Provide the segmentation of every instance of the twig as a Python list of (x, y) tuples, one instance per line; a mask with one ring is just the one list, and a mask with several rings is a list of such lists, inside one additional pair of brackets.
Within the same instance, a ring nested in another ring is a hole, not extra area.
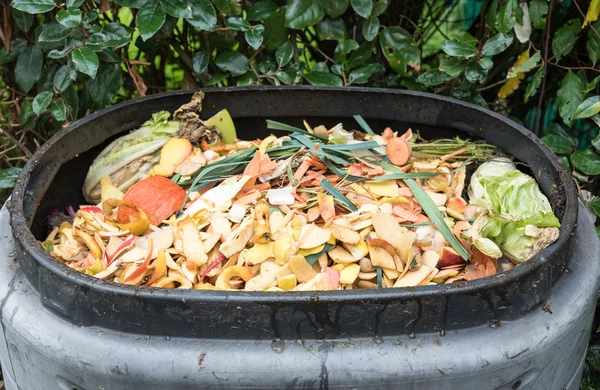
[(259, 74), (257, 72), (252, 64), (252, 62), (249, 62), (249, 66), (252, 72), (253, 72), (257, 79), (258, 84), (261, 85), (262, 85), (261, 78)]
[(0, 127), (0, 134), (4, 135), (5, 136), (14, 144), (18, 146), (21, 150), (28, 158), (32, 157), (32, 153), (18, 140), (11, 134)]
[(547, 16), (547, 21), (544, 52), (544, 63), (543, 61), (544, 73), (542, 79), (542, 84), (540, 92), (540, 96), (538, 100), (538, 104), (536, 114), (536, 118), (534, 128), (534, 134), (539, 136), (540, 130), (540, 123), (541, 110), (546, 83), (547, 75), (547, 71), (548, 55), (550, 38), (551, 24), (551, 20), (553, 5), (554, 0), (550, 0), (549, 8)]
[(569, 67), (560, 65), (557, 63), (553, 62), (549, 62), (549, 64), (557, 67), (560, 68), (568, 70), (588, 70), (598, 72), (600, 72), (600, 69), (597, 69), (593, 67)]
[[(585, 20), (585, 15), (579, 5), (577, 1), (578, 0), (573, 0), (573, 1), (577, 8), (579, 12)], [(592, 23), (589, 23), (590, 28), (594, 31), (598, 38), (600, 38), (600, 33), (593, 27)]]
[(291, 41), (293, 48), (293, 57), (295, 63), (299, 62), (299, 55), (297, 43), (296, 32), (294, 29), (291, 34)]
[(491, 84), (484, 87), (478, 88), (477, 91), (480, 92), (488, 90), (493, 88), (506, 82), (506, 79), (503, 79)]

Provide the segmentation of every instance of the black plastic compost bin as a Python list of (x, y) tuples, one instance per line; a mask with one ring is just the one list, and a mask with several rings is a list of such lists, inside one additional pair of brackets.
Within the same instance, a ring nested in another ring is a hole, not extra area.
[[(202, 117), (206, 119), (225, 107), (232, 114), (240, 139), (251, 139), (268, 136), (265, 118), (300, 126), (303, 118), (313, 125), (322, 124), (329, 126), (342, 122), (346, 128), (358, 128), (352, 116), (360, 113), (374, 129), (391, 128), (402, 131), (409, 127), (420, 132), (424, 138), (460, 136), (487, 140), (520, 160), (524, 169), (534, 176), (549, 199), (561, 223), (559, 240), (525, 263), (510, 271), (474, 281), (424, 287), (369, 290), (311, 292), (227, 292), (133, 287), (95, 279), (64, 266), (46, 253), (37, 240), (44, 239), (46, 217), (51, 210), (84, 203), (81, 187), (88, 168), (95, 156), (115, 137), (138, 127), (156, 112), (162, 110), (172, 111), (190, 100), (192, 91), (154, 95), (123, 103), (88, 116), (59, 132), (36, 153), (23, 171), (10, 202), (10, 217), (19, 270), (33, 287), (45, 310), (57, 316), (76, 332), (80, 329), (94, 329), (126, 335), (137, 335), (148, 341), (153, 337), (187, 340), (212, 340), (223, 345), (234, 340), (251, 340), (257, 345), (263, 342), (326, 342), (343, 339), (370, 339), (377, 345), (386, 338), (406, 336), (409, 340), (424, 334), (446, 334), (483, 326), (490, 330), (504, 322), (518, 321), (540, 307), (550, 297), (554, 284), (562, 274), (572, 254), (571, 242), (578, 219), (577, 193), (571, 179), (555, 155), (527, 130), (502, 116), (476, 106), (445, 97), (414, 92), (356, 88), (283, 87), (279, 88), (244, 88), (207, 90)], [(244, 350), (232, 358), (246, 359)], [(323, 386), (322, 373), (315, 386)], [(281, 369), (294, 371), (292, 366)]]

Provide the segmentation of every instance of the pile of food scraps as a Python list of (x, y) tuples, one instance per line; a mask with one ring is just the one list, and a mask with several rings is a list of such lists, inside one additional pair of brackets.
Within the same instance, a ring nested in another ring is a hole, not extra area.
[(411, 287), (478, 279), (506, 271), (524, 262), (558, 238), (560, 224), (534, 179), (521, 171), (494, 147), (484, 142), (455, 139), (424, 140), (410, 130), (400, 132), (387, 128), (377, 135), (359, 115), (354, 117), (362, 130), (347, 131), (341, 123), (329, 129), (304, 122), (304, 129), (269, 120), (268, 127), (286, 134), (253, 141), (238, 141), (233, 121), (225, 109), (206, 121), (200, 119), (203, 96), (200, 92), (171, 116), (166, 112), (157, 113), (139, 129), (112, 142), (96, 159), (89, 170), (83, 189), (88, 205), (81, 205), (72, 217), (61, 214), (51, 217), (51, 230), (43, 245), (46, 251), (69, 267), (97, 278), (130, 285), (170, 288), (263, 291), (339, 290)]

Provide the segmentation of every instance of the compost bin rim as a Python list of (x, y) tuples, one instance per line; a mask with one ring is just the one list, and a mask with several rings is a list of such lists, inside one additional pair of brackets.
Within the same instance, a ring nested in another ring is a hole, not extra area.
[(220, 301), (224, 298), (232, 302), (273, 303), (274, 299), (279, 303), (296, 303), (304, 301), (329, 301), (334, 302), (379, 300), (416, 299), (438, 295), (449, 295), (469, 293), (478, 293), (520, 278), (545, 264), (550, 257), (570, 239), (577, 222), (577, 192), (568, 174), (556, 155), (542, 142), (527, 129), (503, 116), (487, 109), (449, 97), (426, 93), (403, 90), (393, 90), (378, 88), (346, 87), (285, 86), (283, 87), (241, 87), (207, 88), (199, 90), (209, 93), (223, 93), (251, 91), (264, 92), (271, 90), (283, 91), (288, 90), (326, 91), (367, 94), (392, 94), (413, 96), (461, 106), (495, 118), (501, 121), (507, 126), (527, 137), (548, 156), (553, 168), (558, 172), (566, 192), (565, 209), (558, 240), (521, 265), (509, 271), (476, 280), (431, 286), (361, 290), (350, 290), (291, 292), (201, 291), (178, 289), (164, 289), (142, 286), (131, 286), (95, 278), (71, 269), (48, 254), (34, 237), (25, 219), (23, 197), (32, 172), (37, 166), (38, 158), (63, 137), (71, 132), (101, 116), (131, 105), (165, 97), (190, 94), (198, 91), (188, 90), (160, 93), (122, 102), (94, 113), (74, 122), (50, 138), (30, 159), (22, 171), (12, 194), (10, 206), (11, 224), (15, 238), (36, 262), (65, 282), (93, 291), (118, 295), (134, 296), (138, 298), (160, 298), (177, 300), (196, 299), (211, 301)]

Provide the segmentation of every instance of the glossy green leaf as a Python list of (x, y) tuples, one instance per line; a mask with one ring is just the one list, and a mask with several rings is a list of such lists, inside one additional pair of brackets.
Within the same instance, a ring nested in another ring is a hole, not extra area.
[(575, 152), (570, 158), (572, 165), (578, 170), (587, 175), (600, 175), (600, 156), (591, 149), (580, 149)]
[(348, 79), (350, 83), (357, 84), (362, 84), (367, 83), (369, 79), (372, 75), (385, 69), (381, 64), (370, 64), (355, 69), (351, 72)]
[(342, 76), (343, 74), (343, 69), (341, 65), (337, 64), (331, 66), (331, 72), (339, 76)]
[(292, 60), (293, 56), (293, 47), (290, 41), (287, 41), (277, 49), (275, 54), (277, 63), (280, 68), (285, 66)]
[(245, 74), (248, 70), (248, 58), (243, 54), (239, 52), (225, 52), (220, 54), (219, 54), (215, 60), (215, 65), (225, 72), (228, 72), (235, 76), (239, 76)]
[(581, 29), (581, 21), (578, 19), (572, 19), (556, 30), (552, 42), (552, 53), (557, 61), (569, 54), (572, 50), (579, 36), (578, 35)]
[(11, 168), (0, 170), (0, 188), (7, 189), (13, 188), (18, 178), (22, 168), (13, 167)]
[(278, 48), (288, 40), (289, 30), (285, 26), (285, 8), (282, 7), (271, 14), (264, 22), (265, 29), (264, 36), (264, 44), (265, 48), (270, 50)]
[(288, 72), (280, 71), (275, 74), (275, 75), (279, 81), (286, 85), (289, 85), (293, 83), (293, 79), (291, 75)]
[(590, 28), (588, 29), (586, 46), (588, 55), (594, 66), (600, 59), (600, 38), (596, 32), (600, 32), (600, 22), (596, 22), (591, 25), (594, 29)]
[(160, 7), (159, 3), (153, 0), (150, 0), (140, 8), (136, 16), (136, 25), (139, 29), (142, 40), (146, 41), (154, 35), (163, 25), (165, 23), (166, 15), (165, 11)]
[(97, 54), (92, 50), (86, 47), (79, 48), (72, 50), (74, 51), (70, 54), (76, 70), (85, 74), (86, 74), (92, 78), (95, 78), (99, 64), (99, 60)]
[(429, 86), (434, 86), (439, 85), (443, 83), (452, 79), (453, 77), (443, 72), (438, 69), (434, 69), (423, 73), (417, 77), (416, 81), (421, 84)]
[(212, 31), (215, 27), (217, 22), (217, 15), (215, 10), (210, 0), (190, 0), (190, 5), (192, 9), (192, 16), (193, 17), (186, 19), (188, 23), (202, 30)]
[(373, 17), (379, 17), (379, 16), (384, 14), (388, 6), (388, 0), (378, 0), (374, 2), (373, 9), (371, 13), (372, 18)]
[(510, 33), (506, 34), (502, 33), (498, 33), (485, 42), (482, 49), (482, 53), (487, 56), (493, 56), (503, 52), (512, 44), (513, 40), (513, 35)]
[(348, 67), (351, 69), (359, 66), (363, 64), (373, 55), (375, 44), (375, 42), (365, 42), (359, 46), (359, 48), (352, 52), (348, 61)]
[(81, 22), (82, 18), (82, 14), (81, 10), (77, 9), (68, 9), (66, 10), (60, 10), (56, 15), (56, 19), (59, 23), (68, 28), (73, 28), (78, 26)]
[(264, 38), (263, 35), (265, 29), (263, 25), (259, 24), (259, 25), (254, 26), (254, 28), (245, 32), (245, 38), (247, 42), (254, 50), (258, 50), (262, 43)]
[(211, 78), (206, 84), (208, 86), (217, 84), (228, 78), (230, 73), (218, 71), (213, 74)]
[(380, 25), (379, 19), (374, 16), (370, 16), (372, 17), (367, 18), (364, 23), (362, 27), (362, 31), (364, 38), (368, 41), (372, 41), (376, 38), (379, 31)]
[(205, 52), (201, 51), (194, 55), (193, 60), (193, 70), (195, 74), (200, 74), (204, 72), (207, 68), (209, 63), (209, 54)]
[(246, 31), (250, 29), (250, 25), (247, 21), (240, 17), (235, 16), (237, 17), (231, 17), (227, 18), (225, 22), (226, 26), (238, 31)]
[(324, 18), (317, 24), (316, 29), (318, 38), (322, 41), (327, 40), (332, 40), (341, 41), (346, 38), (346, 27), (342, 19), (336, 19)]
[(380, 32), (380, 45), (384, 56), (394, 71), (401, 75), (405, 74), (408, 65), (416, 70), (420, 69), (420, 53), (416, 44), (414, 43), (413, 38), (408, 32), (400, 27), (387, 27)]
[(571, 141), (573, 140), (561, 136), (556, 134), (549, 134), (541, 138), (541, 139), (555, 154), (560, 155), (569, 155), (573, 152), (577, 145)]
[(339, 43), (334, 52), (334, 59), (337, 63), (341, 63), (346, 61), (346, 56), (351, 52), (359, 48), (358, 44), (355, 40), (349, 39)]
[(14, 0), (11, 2), (11, 6), (16, 9), (30, 14), (36, 14), (48, 12), (54, 9), (57, 6), (53, 0)]
[(537, 91), (541, 84), (544, 73), (544, 68), (540, 67), (537, 71), (533, 77), (531, 82), (527, 85), (525, 93), (524, 98), (525, 103), (527, 103), (529, 99), (537, 94)]
[(304, 79), (308, 81), (311, 84), (317, 86), (343, 86), (343, 82), (341, 78), (333, 74), (324, 72), (316, 71), (312, 71), (303, 75)]
[(469, 58), (475, 56), (477, 53), (477, 48), (469, 44), (453, 40), (449, 40), (444, 43), (441, 48), (445, 53), (451, 56), (462, 57)]
[[(151, 0), (114, 0), (116, 3), (122, 6), (126, 7), (139, 9), (149, 1), (153, 1)], [(79, 1), (83, 2), (83, 0), (76, 0)]]
[(596, 150), (600, 151), (600, 132), (594, 139), (591, 143), (593, 143), (592, 144)]
[(326, 62), (317, 62), (311, 69), (311, 71), (318, 72), (322, 72), (329, 73), (329, 67), (328, 67)]
[(455, 57), (449, 57), (441, 61), (439, 68), (440, 71), (445, 73), (451, 76), (456, 76), (460, 74), (466, 69), (467, 61), (461, 58)]
[(576, 110), (575, 115), (575, 119), (592, 117), (600, 112), (600, 96), (593, 96), (588, 98), (579, 105)]
[(570, 127), (574, 121), (577, 108), (583, 101), (584, 94), (583, 90), (584, 88), (581, 79), (573, 72), (569, 71), (564, 77), (561, 82), (561, 86), (558, 90), (557, 95), (559, 113), (565, 124)]
[(26, 47), (18, 57), (15, 68), (15, 78), (17, 83), (25, 92), (29, 92), (35, 83), (39, 78), (41, 73), (43, 61), (43, 53), (40, 49), (32, 45)]
[(60, 98), (55, 101), (51, 103), (49, 107), (49, 111), (56, 121), (61, 122), (65, 121), (67, 117), (67, 107), (63, 99), (61, 98)]
[(33, 112), (37, 115), (38, 115), (46, 109), (49, 105), (52, 100), (54, 94), (49, 91), (45, 91), (40, 93), (34, 98), (32, 105)]
[(192, 18), (192, 9), (188, 1), (184, 0), (160, 0), (160, 5), (163, 10), (168, 14), (174, 17), (179, 18)]
[(76, 78), (76, 72), (67, 65), (63, 65), (62, 67), (58, 69), (54, 76), (53, 81), (53, 86), (60, 92), (62, 92), (68, 88)]
[[(586, 205), (589, 207), (596, 213), (596, 215), (600, 216), (600, 198), (597, 197), (593, 199)], [(600, 369), (600, 364), (598, 366)], [(600, 363), (600, 360), (597, 361)], [(598, 355), (599, 356), (600, 358), (600, 355)]]
[(336, 18), (340, 16), (345, 13), (348, 8), (350, 0), (321, 0), (321, 4), (326, 14), (332, 18)]
[(73, 47), (65, 47), (64, 49), (60, 50), (54, 49), (56, 50), (52, 50), (48, 53), (48, 57), (52, 59), (58, 59), (63, 58), (69, 54), (73, 49)]
[(324, 11), (319, 0), (292, 0), (287, 7), (285, 14), (285, 26), (294, 29), (303, 29), (317, 24), (325, 15)]
[(278, 5), (271, 0), (259, 0), (251, 6), (248, 12), (247, 19), (249, 21), (262, 21), (271, 15), (274, 11), (278, 9)]
[(215, 5), (219, 11), (226, 15), (239, 15), (243, 12), (237, 0), (214, 0)]
[(510, 69), (508, 73), (507, 78), (517, 77), (518, 73), (526, 73), (538, 66), (541, 59), (540, 52), (537, 52), (527, 60), (518, 66)]
[(372, 12), (373, 6), (372, 0), (350, 0), (350, 2), (354, 11), (360, 16), (364, 18), (368, 18)]
[(530, 19), (532, 24), (535, 29), (541, 29), (545, 28), (546, 23), (546, 19), (548, 11), (548, 4), (547, 0), (531, 0), (528, 7)]
[(90, 108), (95, 109), (103, 108), (113, 103), (113, 100), (121, 86), (122, 78), (122, 72), (120, 67), (116, 64), (102, 65), (97, 73), (97, 78), (88, 80), (86, 87), (86, 93)]
[(517, 0), (507, 0), (506, 2), (499, 10), (496, 17), (496, 21), (495, 25), (497, 30), (502, 33), (507, 33), (512, 30), (516, 20), (516, 13), (520, 8)]
[(66, 38), (70, 33), (73, 30), (60, 24), (51, 24), (46, 27), (40, 34), (38, 38), (38, 42), (54, 42), (62, 40)]
[(14, 21), (17, 26), (21, 31), (25, 32), (29, 31), (33, 23), (33, 17), (31, 14), (14, 9), (11, 13)]

